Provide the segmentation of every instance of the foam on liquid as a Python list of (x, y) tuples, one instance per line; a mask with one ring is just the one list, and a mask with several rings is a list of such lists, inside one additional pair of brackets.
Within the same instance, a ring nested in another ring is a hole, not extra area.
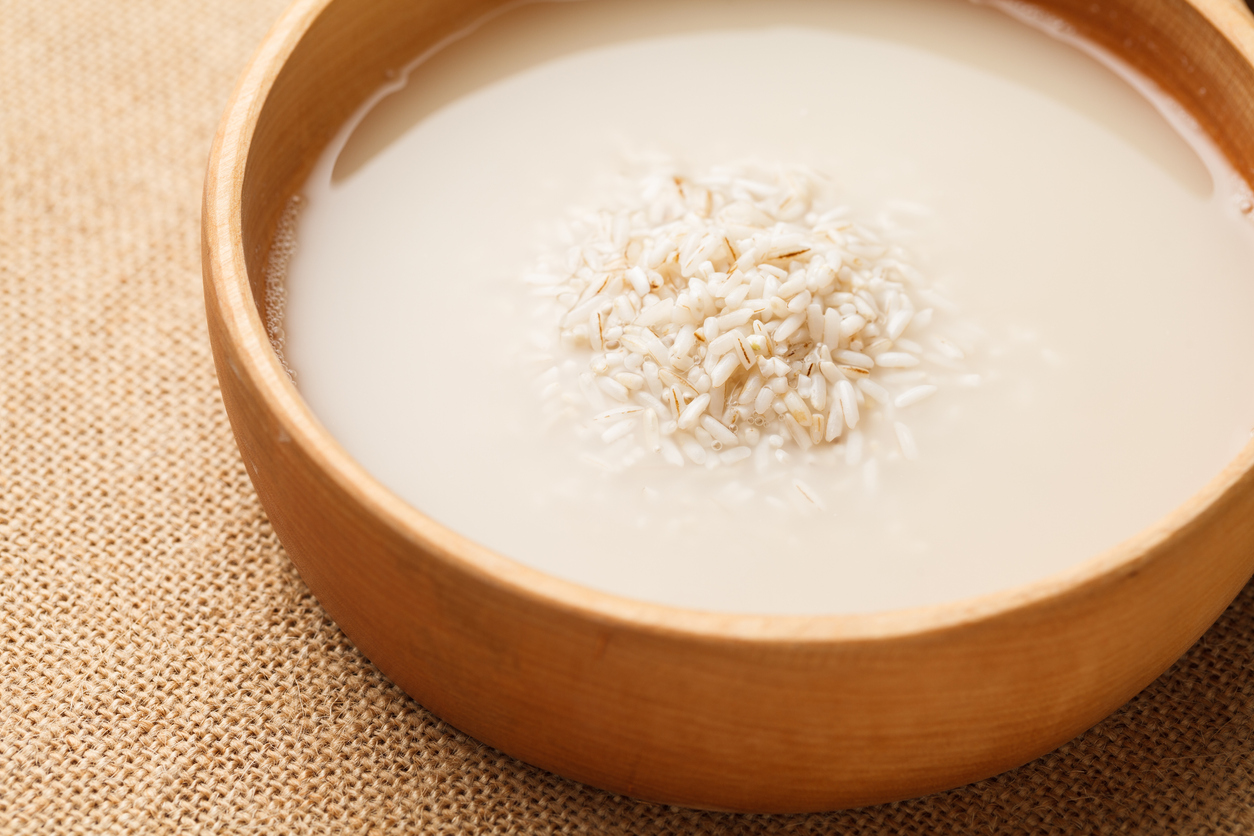
[[(1254, 425), (1253, 235), (1238, 208), (1238, 180), (1195, 135), (1187, 140), (1123, 80), (1084, 53), (987, 7), (937, 0), (754, 1), (744, 0), (601, 0), (527, 5), (502, 14), (420, 63), (407, 86), (376, 104), (341, 148), (333, 146), (307, 185), (287, 287), (286, 351), (302, 393), (329, 430), (375, 477), (435, 520), (538, 569), (603, 590), (650, 601), (714, 610), (779, 613), (861, 613), (948, 601), (1031, 582), (1097, 554), (1152, 523), (1194, 494), (1240, 450)], [(832, 175), (857, 213), (897, 220), (917, 263), (987, 336), (969, 364), (984, 380), (978, 388), (945, 391), (898, 414), (912, 427), (921, 455), (914, 463), (880, 449), (870, 491), (864, 469), (795, 460), (785, 468), (825, 495), (824, 513), (751, 470), (649, 467), (608, 475), (580, 461), (587, 448), (564, 425), (546, 426), (534, 380), (543, 365), (530, 341), (538, 323), (520, 278), (569, 205), (595, 202), (600, 181), (641, 151), (664, 154), (700, 168), (749, 157), (809, 165)]]

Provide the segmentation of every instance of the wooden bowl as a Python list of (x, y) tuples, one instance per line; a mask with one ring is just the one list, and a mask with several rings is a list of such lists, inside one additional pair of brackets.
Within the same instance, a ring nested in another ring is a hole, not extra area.
[[(690, 806), (745, 811), (813, 811), (908, 798), (991, 776), (1053, 749), (1106, 716), (1158, 676), (1215, 620), (1254, 571), (1254, 446), (1250, 446), (1195, 497), (1153, 527), (1099, 556), (1037, 583), (970, 601), (898, 612), (830, 617), (760, 617), (704, 613), (642, 603), (595, 592), (524, 567), (438, 525), (382, 487), (320, 426), (283, 370), (265, 334), (262, 270), (279, 216), (336, 130), (394, 69), (499, 4), (494, 0), (298, 0), (264, 41), (226, 112), (209, 161), (203, 212), (204, 275), (209, 329), (223, 397), (245, 464), (278, 535), (307, 584), (343, 630), (383, 672), (438, 716), (500, 750), (570, 778), (640, 798)], [(1223, 0), (1036, 0), (1038, 5), (1151, 77), (1195, 115), (1244, 178), (1254, 181), (1254, 29), (1243, 9)]]

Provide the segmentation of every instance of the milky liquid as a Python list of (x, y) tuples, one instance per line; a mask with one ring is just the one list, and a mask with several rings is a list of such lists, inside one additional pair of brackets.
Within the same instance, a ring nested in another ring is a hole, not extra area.
[[(851, 613), (945, 602), (1032, 582), (1114, 546), (1186, 501), (1240, 451), (1254, 425), (1254, 293), (1252, 232), (1238, 210), (1237, 181), (1194, 136), (1187, 140), (1126, 82), (1087, 54), (988, 7), (938, 0), (600, 2), (525, 5), (498, 16), (415, 67), (409, 85), (375, 105), (341, 149), (333, 147), (305, 188), (287, 289), (286, 352), (302, 393), (327, 428), (372, 475), (430, 517), (507, 556), (557, 576), (632, 598), (702, 609), (770, 613)], [(899, 414), (913, 429), (921, 457), (909, 462), (887, 446), (871, 451), (873, 474), (834, 455), (808, 464), (797, 455), (777, 473), (647, 465), (609, 474), (584, 462), (591, 447), (565, 424), (547, 425), (535, 378), (546, 366), (533, 336), (557, 323), (538, 321), (522, 278), (547, 246), (568, 206), (595, 203), (603, 181), (641, 153), (663, 154), (698, 170), (748, 157), (810, 166), (830, 174), (856, 214), (896, 224), (919, 266), (984, 336), (968, 362), (982, 385), (947, 389)], [(822, 511), (789, 490), (794, 476), (822, 494)]]

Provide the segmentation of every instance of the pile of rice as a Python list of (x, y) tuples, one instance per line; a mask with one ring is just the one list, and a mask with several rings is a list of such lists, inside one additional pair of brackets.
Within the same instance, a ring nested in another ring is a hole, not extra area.
[(802, 451), (838, 444), (873, 410), (886, 410), (905, 458), (918, 456), (913, 434), (895, 413), (936, 393), (935, 368), (955, 369), (965, 355), (954, 343), (929, 331), (936, 297), (902, 250), (850, 218), (847, 208), (831, 205), (827, 180), (807, 169), (742, 165), (687, 177), (670, 169), (649, 174), (611, 207), (578, 213), (570, 228), (572, 245), (565, 263), (541, 269), (535, 281), (558, 305), (561, 354), (579, 357), (578, 397), (558, 384), (556, 366), (547, 392), (567, 403), (582, 399), (585, 423), (628, 464), (652, 453), (671, 464), (734, 465), (760, 452), (794, 445)]

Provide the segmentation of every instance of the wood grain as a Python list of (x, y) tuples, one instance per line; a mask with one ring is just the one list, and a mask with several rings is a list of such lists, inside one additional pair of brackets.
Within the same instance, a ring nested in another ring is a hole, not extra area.
[[(572, 778), (641, 798), (699, 807), (748, 811), (810, 811), (917, 796), (996, 774), (1051, 750), (1103, 718), (1160, 674), (1212, 623), (1254, 571), (1254, 448), (1248, 447), (1200, 493), (1164, 520), (1113, 550), (1039, 583), (952, 605), (862, 616), (756, 617), (687, 611), (615, 598), (537, 573), (444, 529), (385, 490), (353, 461), (311, 414), (272, 352), (262, 324), (261, 269), (278, 217), (323, 147), (356, 106), (407, 60), (497, 5), (489, 0), (299, 0), (272, 30), (239, 85), (215, 141), (205, 184), (202, 240), (208, 321), (222, 394), (244, 461), (276, 531), (312, 591), (349, 637), (396, 683), (445, 720), (507, 753)], [(1254, 179), (1254, 32), (1247, 14), (1227, 0), (1052, 0), (1038, 4), (1146, 73), (1189, 108), (1247, 180)]]

